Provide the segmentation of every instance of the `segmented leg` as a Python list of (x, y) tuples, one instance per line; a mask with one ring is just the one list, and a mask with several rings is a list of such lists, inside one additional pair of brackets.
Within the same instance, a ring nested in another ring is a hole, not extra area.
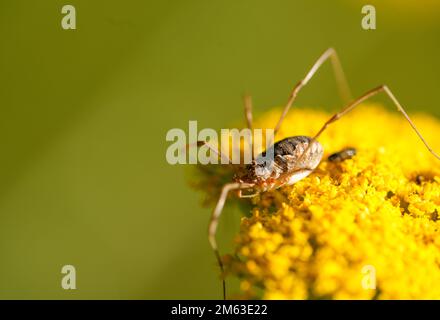
[(310, 80), (314, 76), (317, 71), (323, 64), (326, 61), (330, 58), (331, 63), (332, 63), (335, 76), (338, 86), (341, 97), (345, 102), (349, 102), (351, 98), (350, 90), (344, 73), (336, 51), (332, 48), (329, 48), (322, 54), (314, 64), (310, 70), (303, 79), (296, 84), (291, 93), (288, 101), (276, 126), (275, 125), (274, 133), (276, 134), (279, 130), (283, 121), (289, 110), (296, 98), (299, 92)]
[[(209, 225), (208, 230), (208, 238), (217, 260), (223, 276), (224, 269), (220, 254), (218, 248), (216, 237), (216, 233), (220, 216), (222, 212), (223, 208), (229, 192), (232, 190), (240, 190), (252, 188), (254, 184), (234, 183), (229, 183), (224, 185), (220, 196), (216, 206), (212, 214)], [(226, 285), (224, 277), (222, 280), (223, 288), (223, 298), (226, 299)]]
[(335, 114), (329, 119), (312, 139), (315, 140), (323, 133), (330, 124), (335, 122), (366, 100), (382, 92), (386, 93), (386, 95), (390, 98), (397, 108), (399, 112), (401, 112), (426, 147), (436, 158), (440, 160), (440, 156), (436, 153), (433, 150), (426, 141), (417, 128), (404, 109), (397, 99), (391, 91), (386, 85), (382, 85), (377, 87), (370, 90), (356, 99), (345, 107), (339, 112)]
[(251, 96), (247, 95), (245, 95), (244, 98), (244, 109), (247, 126), (248, 128), (252, 130), (253, 126), (252, 104), (252, 100)]
[(210, 150), (216, 154), (222, 159), (221, 163), (224, 164), (232, 164), (232, 163), (229, 157), (220, 150), (208, 142), (204, 141), (198, 141), (195, 143), (191, 144), (187, 144), (185, 147), (185, 151), (190, 148), (195, 147), (207, 146)]

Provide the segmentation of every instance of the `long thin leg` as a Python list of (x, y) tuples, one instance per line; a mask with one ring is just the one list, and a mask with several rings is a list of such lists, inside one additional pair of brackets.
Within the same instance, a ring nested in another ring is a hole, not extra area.
[(255, 192), (251, 194), (243, 194), (241, 189), (240, 191), (239, 189), (238, 196), (240, 198), (252, 198), (258, 195), (259, 193), (260, 192)]
[[(251, 96), (246, 94), (244, 97), (244, 111), (246, 120), (247, 128), (249, 128), (252, 132), (253, 126), (253, 121), (252, 108), (253, 110), (252, 104), (252, 100)], [(248, 148), (249, 146), (249, 152), (251, 152), (253, 159), (253, 149), (254, 141), (253, 143), (254, 136), (252, 135), (250, 140), (249, 138), (249, 143)]]
[[(254, 185), (251, 184), (235, 183), (231, 183), (224, 185), (224, 186), (216, 206), (212, 214), (209, 225), (208, 230), (208, 238), (215, 255), (222, 273), (224, 273), (224, 269), (220, 254), (218, 248), (216, 237), (216, 233), (219, 220), (221, 214), (226, 200), (229, 192), (232, 190), (241, 190), (250, 188)], [(223, 298), (226, 299), (226, 285), (224, 277), (222, 280), (223, 286)]]
[(220, 163), (224, 164), (225, 163), (232, 164), (232, 163), (229, 157), (220, 150), (220, 152), (218, 149), (208, 142), (204, 141), (197, 141), (196, 143), (192, 144), (187, 144), (185, 147), (185, 151), (190, 148), (193, 147), (199, 147), (204, 146), (206, 145), (210, 150), (216, 154), (221, 158), (222, 158), (222, 162)]
[(333, 67), (334, 73), (341, 97), (345, 102), (349, 102), (351, 98), (350, 90), (344, 73), (336, 51), (332, 48), (329, 48), (322, 54), (314, 64), (310, 70), (303, 79), (296, 84), (292, 91), (288, 101), (286, 105), (283, 110), (282, 114), (274, 130), (274, 135), (278, 132), (284, 119), (297, 96), (299, 91), (305, 86), (323, 64), (329, 57)]
[(252, 130), (253, 125), (252, 106), (252, 100), (251, 96), (247, 95), (245, 95), (244, 98), (244, 109), (247, 126), (248, 128)]
[(332, 116), (323, 126), (313, 138), (313, 140), (316, 140), (330, 124), (336, 121), (349, 112), (364, 101), (381, 92), (385, 92), (387, 95), (393, 102), (397, 108), (403, 115), (427, 148), (436, 158), (440, 160), (440, 156), (436, 153), (433, 150), (428, 144), (408, 115), (397, 99), (391, 91), (385, 84), (380, 86), (372, 89), (367, 92), (355, 100), (344, 108), (339, 112)]

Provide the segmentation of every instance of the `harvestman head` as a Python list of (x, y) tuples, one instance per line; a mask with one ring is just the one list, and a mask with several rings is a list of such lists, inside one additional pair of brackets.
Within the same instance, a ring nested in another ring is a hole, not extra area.
[[(224, 269), (216, 239), (216, 232), (220, 216), (229, 192), (236, 191), (239, 198), (254, 197), (260, 193), (293, 184), (307, 176), (319, 165), (323, 155), (323, 148), (317, 140), (330, 124), (335, 122), (366, 100), (382, 92), (388, 96), (410, 125), (426, 147), (440, 161), (440, 156), (435, 153), (425, 140), (395, 96), (386, 85), (381, 85), (372, 89), (352, 101), (350, 91), (336, 51), (330, 47), (319, 57), (305, 77), (295, 85), (283, 110), (281, 116), (274, 129), (274, 136), (278, 132), (288, 112), (299, 92), (310, 80), (325, 61), (330, 60), (332, 64), (337, 84), (342, 98), (347, 101), (351, 101), (337, 113), (332, 116), (313, 137), (297, 136), (286, 138), (271, 145), (270, 149), (273, 153), (273, 159), (270, 163), (258, 161), (258, 156), (248, 165), (239, 167), (232, 182), (224, 185), (217, 203), (213, 211), (208, 228), (208, 236), (210, 244), (214, 252), (220, 268), (223, 274)], [(244, 101), (246, 122), (249, 129), (252, 129), (252, 102), (250, 97), (246, 96)], [(354, 149), (347, 149), (340, 153), (334, 154), (330, 161), (339, 161), (356, 153)], [(206, 145), (220, 156), (229, 160), (229, 157), (203, 141), (198, 141), (197, 146)], [(223, 298), (226, 299), (226, 284), (223, 278)]]

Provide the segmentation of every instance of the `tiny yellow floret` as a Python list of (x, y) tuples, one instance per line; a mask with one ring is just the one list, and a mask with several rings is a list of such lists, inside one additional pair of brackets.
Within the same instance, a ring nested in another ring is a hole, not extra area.
[[(293, 185), (262, 194), (252, 199), (252, 212), (242, 219), (240, 231), (236, 239), (235, 252), (225, 259), (228, 275), (234, 275), (241, 279), (240, 291), (244, 297), (270, 299), (440, 299), (440, 162), (429, 152), (401, 114), (373, 105), (363, 105), (329, 127), (319, 139), (325, 150), (324, 158), (313, 173)], [(313, 136), (332, 114), (312, 109), (293, 109), (287, 116), (276, 139), (298, 135)], [(433, 149), (440, 152), (440, 122), (431, 116), (414, 114), (411, 118)], [(258, 117), (254, 128), (272, 128), (280, 116), (280, 110), (276, 109)], [(356, 148), (357, 153), (353, 158), (338, 162), (327, 161), (328, 155), (348, 147)], [(208, 187), (204, 190), (218, 190)]]

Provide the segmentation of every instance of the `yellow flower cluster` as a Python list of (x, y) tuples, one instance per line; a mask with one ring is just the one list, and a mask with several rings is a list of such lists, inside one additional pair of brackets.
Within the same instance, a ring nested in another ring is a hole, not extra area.
[[(254, 198), (252, 215), (242, 218), (240, 232), (236, 240), (236, 254), (224, 256), (228, 274), (240, 277), (242, 295), (249, 298), (282, 299), (440, 299), (440, 222), (438, 218), (440, 206), (440, 161), (432, 156), (402, 116), (374, 105), (363, 105), (329, 127), (319, 140), (325, 149), (325, 155), (320, 165), (311, 175), (295, 184)], [(276, 140), (295, 135), (313, 135), (332, 114), (310, 109), (291, 110)], [(413, 115), (412, 119), (434, 149), (440, 152), (440, 122), (426, 115)], [(358, 153), (353, 158), (340, 162), (329, 162), (326, 156), (347, 147), (355, 147)], [(279, 109), (260, 116), (254, 127), (269, 128), (279, 119)]]

